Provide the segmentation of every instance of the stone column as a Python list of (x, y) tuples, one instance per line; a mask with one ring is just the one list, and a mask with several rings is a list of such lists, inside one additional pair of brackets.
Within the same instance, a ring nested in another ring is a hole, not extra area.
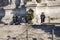
[(21, 5), (24, 5), (24, 0), (21, 0)]

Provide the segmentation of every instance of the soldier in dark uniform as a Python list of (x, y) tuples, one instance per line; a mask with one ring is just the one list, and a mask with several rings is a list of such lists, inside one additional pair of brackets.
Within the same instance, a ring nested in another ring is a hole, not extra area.
[(17, 17), (18, 19), (18, 15), (16, 13), (13, 17), (13, 23), (17, 24), (18, 20)]
[(19, 14), (17, 21), (18, 21), (18, 24), (20, 24), (21, 20), (21, 18)]
[(41, 15), (40, 14), (41, 22), (41, 23), (45, 22), (45, 15), (43, 11)]

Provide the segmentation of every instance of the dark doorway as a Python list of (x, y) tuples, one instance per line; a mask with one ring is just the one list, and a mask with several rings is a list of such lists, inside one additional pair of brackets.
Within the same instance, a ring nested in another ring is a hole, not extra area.
[(0, 0), (0, 7), (3, 7), (8, 5), (9, 4), (9, 0)]
[(33, 38), (33, 40), (37, 40), (37, 38)]
[(0, 10), (0, 24), (4, 23), (2, 20), (2, 19), (5, 15), (5, 11), (2, 7)]

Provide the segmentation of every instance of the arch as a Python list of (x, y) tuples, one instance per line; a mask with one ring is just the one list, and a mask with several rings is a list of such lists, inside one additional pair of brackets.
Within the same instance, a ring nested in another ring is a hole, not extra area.
[(34, 10), (30, 9), (29, 8), (27, 15), (27, 19), (30, 20), (34, 19)]
[(33, 9), (29, 9), (28, 12), (30, 13), (34, 13), (34, 10)]

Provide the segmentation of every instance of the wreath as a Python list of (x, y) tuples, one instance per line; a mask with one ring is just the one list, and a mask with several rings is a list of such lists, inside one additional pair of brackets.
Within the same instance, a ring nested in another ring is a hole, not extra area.
[(28, 2), (32, 0), (27, 0)]
[(40, 3), (42, 1), (40, 0), (36, 0), (37, 3)]
[(28, 20), (30, 20), (34, 19), (34, 12), (31, 8), (28, 12), (27, 16)]

